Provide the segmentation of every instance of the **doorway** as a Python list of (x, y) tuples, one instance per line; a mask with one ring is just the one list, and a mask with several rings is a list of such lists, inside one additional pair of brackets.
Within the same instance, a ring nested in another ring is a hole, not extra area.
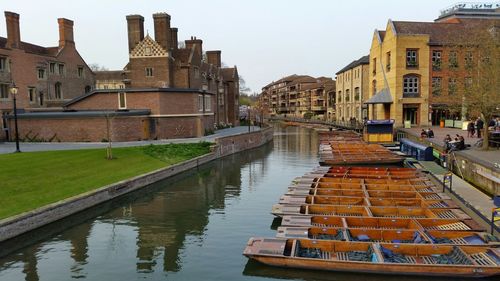
[(403, 105), (403, 125), (405, 121), (410, 121), (411, 125), (418, 125), (419, 123), (419, 105)]

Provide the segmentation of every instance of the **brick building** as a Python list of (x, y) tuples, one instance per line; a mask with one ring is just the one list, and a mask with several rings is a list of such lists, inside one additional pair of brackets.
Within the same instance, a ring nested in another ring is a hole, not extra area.
[(363, 107), (363, 102), (367, 100), (368, 94), (369, 72), (368, 74), (369, 64), (369, 56), (364, 56), (359, 59), (352, 62), (336, 73), (336, 89), (337, 93), (336, 98), (336, 118), (340, 121), (346, 121), (354, 118), (359, 121), (363, 120), (364, 117), (367, 117), (367, 110)]
[[(439, 124), (439, 119), (446, 117), (464, 117), (462, 113), (466, 113), (466, 107), (462, 105), (462, 112), (450, 112), (448, 103), (461, 101), (468, 87), (477, 77), (474, 66), (479, 62), (474, 44), (467, 43), (479, 33), (490, 33), (500, 26), (500, 8), (492, 5), (477, 5), (468, 3), (456, 5), (443, 11), (438, 19), (433, 22), (388, 21), (387, 25), (385, 30), (376, 30), (373, 36), (370, 52), (370, 74), (369, 91), (370, 99), (364, 103), (369, 105), (369, 119), (395, 119), (395, 127), (402, 127), (405, 123), (420, 126), (427, 126), (431, 124)], [(446, 95), (446, 99), (441, 98)]]
[(335, 94), (335, 81), (327, 77), (323, 77), (315, 78), (310, 76), (293, 74), (282, 78), (263, 87), (259, 99), (262, 106), (267, 113), (272, 115), (277, 114), (299, 117), (303, 117), (306, 113), (319, 116), (326, 119), (327, 113), (327, 109), (333, 99), (329, 99), (330, 96)]
[[(170, 27), (170, 16), (165, 13), (153, 14), (154, 26), (154, 39), (148, 34), (144, 35), (144, 18), (139, 15), (130, 15), (126, 17), (127, 23), (129, 60), (123, 70), (113, 71), (96, 71), (96, 89), (65, 103), (64, 108), (66, 112), (55, 112), (48, 114), (20, 114), (21, 139), (35, 136), (43, 140), (72, 141), (100, 141), (105, 138), (106, 130), (102, 127), (109, 119), (112, 133), (112, 140), (117, 141), (195, 137), (201, 136), (214, 129), (214, 124), (223, 123), (238, 124), (238, 113), (239, 79), (237, 68), (222, 68), (221, 54), (220, 50), (203, 52), (201, 40), (193, 37), (185, 41), (185, 47), (179, 48), (176, 28)], [(73, 134), (64, 133), (60, 128), (72, 128)], [(82, 126), (82, 119), (93, 126)], [(48, 126), (44, 130), (40, 129), (41, 125)]]
[(73, 21), (62, 18), (58, 18), (59, 30), (59, 45), (54, 47), (44, 47), (21, 41), (19, 14), (6, 11), (5, 13), (7, 32), (7, 38), (0, 37), (0, 114), (1, 118), (0, 125), (3, 129), (0, 133), (0, 139), (8, 138), (7, 115), (12, 113), (13, 103), (9, 92), (12, 82), (18, 87), (17, 104), (19, 112), (44, 110), (58, 108), (62, 108), (63, 104), (90, 91), (94, 86), (94, 75), (76, 49), (73, 33)]

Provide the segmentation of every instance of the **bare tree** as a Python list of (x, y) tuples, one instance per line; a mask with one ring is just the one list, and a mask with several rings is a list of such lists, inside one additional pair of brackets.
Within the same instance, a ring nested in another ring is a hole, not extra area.
[(92, 63), (88, 65), (91, 70), (94, 71), (105, 71), (109, 70), (109, 69), (105, 67), (100, 65), (97, 63)]

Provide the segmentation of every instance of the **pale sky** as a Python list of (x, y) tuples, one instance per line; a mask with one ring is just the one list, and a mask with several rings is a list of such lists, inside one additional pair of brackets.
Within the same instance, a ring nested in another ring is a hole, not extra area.
[[(381, 0), (371, 1), (351, 0), (347, 1), (307, 0), (209, 0), (75, 0), (0, 0), (2, 10), (20, 13), (21, 40), (44, 46), (56, 46), (58, 42), (58, 31), (57, 18), (64, 17), (74, 21), (75, 42), (78, 50), (88, 64), (97, 63), (110, 69), (122, 69), (128, 60), (126, 15), (139, 14), (145, 17), (145, 29), (154, 38), (152, 14), (156, 12), (166, 12), (171, 15), (171, 26), (179, 28), (179, 42), (194, 36), (203, 40), (203, 50), (222, 50), (222, 61), (230, 66), (236, 65), (252, 91), (258, 92), (268, 83), (290, 74), (335, 77), (335, 73), (353, 60), (369, 53), (373, 30), (386, 28), (387, 20), (432, 21), (439, 15), (439, 11), (457, 2), (445, 0)], [(1, 20), (0, 36), (6, 37), (5, 20)]]

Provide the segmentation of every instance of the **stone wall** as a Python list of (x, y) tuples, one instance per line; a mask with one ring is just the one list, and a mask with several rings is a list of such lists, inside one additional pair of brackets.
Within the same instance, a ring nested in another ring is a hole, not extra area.
[(273, 128), (267, 128), (259, 131), (220, 138), (216, 139), (216, 146), (214, 152), (174, 165), (128, 179), (76, 196), (49, 205), (5, 219), (0, 220), (0, 242), (13, 238), (19, 235), (59, 220), (118, 197), (127, 193), (137, 190), (155, 182), (162, 180), (216, 159), (235, 153), (258, 147), (265, 144), (273, 139)]

